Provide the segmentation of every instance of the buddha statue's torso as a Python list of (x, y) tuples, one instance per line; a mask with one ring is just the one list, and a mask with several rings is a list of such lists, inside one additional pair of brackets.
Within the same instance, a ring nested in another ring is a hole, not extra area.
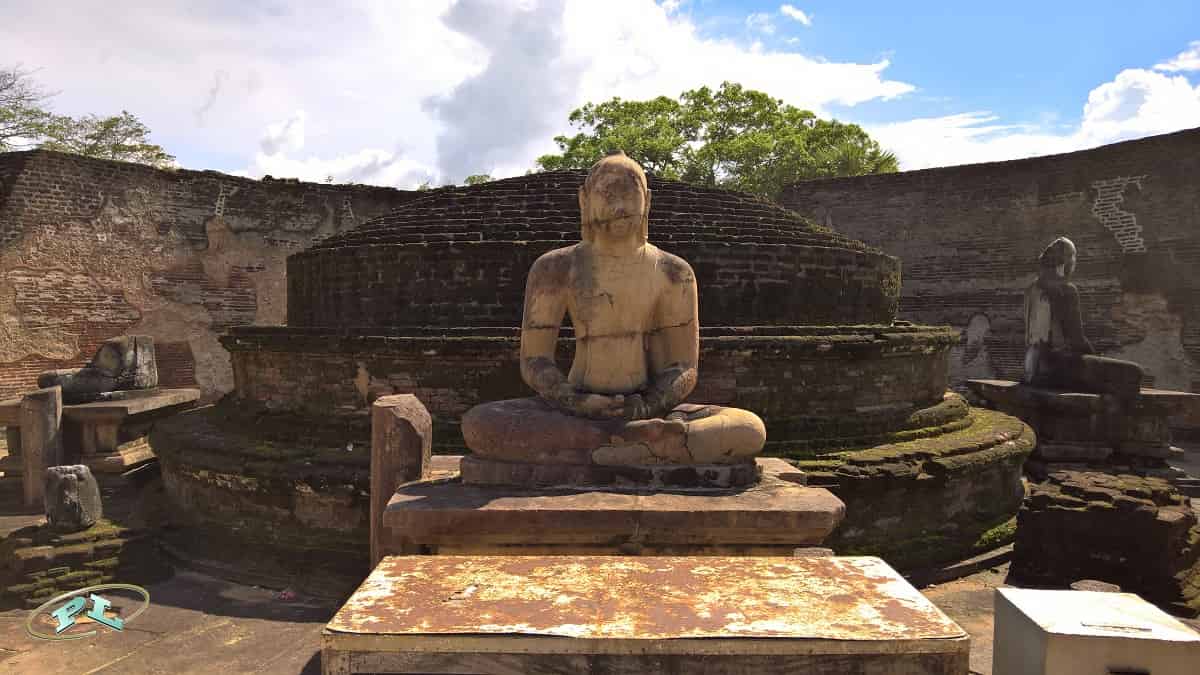
[(650, 374), (647, 367), (645, 334), (655, 328), (654, 311), (663, 289), (663, 279), (658, 264), (663, 252), (648, 243), (631, 256), (619, 257), (600, 255), (585, 245), (576, 246), (572, 254), (575, 261), (567, 308), (575, 330), (576, 341), (574, 360), (567, 380), (581, 389), (613, 394), (634, 392), (645, 387)]

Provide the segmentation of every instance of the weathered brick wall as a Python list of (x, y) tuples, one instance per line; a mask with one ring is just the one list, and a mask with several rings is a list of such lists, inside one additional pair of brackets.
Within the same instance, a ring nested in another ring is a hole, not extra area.
[[(360, 327), (365, 333), (398, 326), (519, 326), (527, 271), (539, 254), (580, 241), (579, 191), (587, 172), (556, 171), (498, 180), (477, 186), (439, 190), (401, 210), (320, 243), (288, 260), (288, 324), (293, 326)], [(701, 324), (708, 326), (749, 325), (890, 324), (895, 317), (900, 271), (899, 261), (757, 197), (651, 178), (650, 242), (689, 261), (698, 279)]]
[[(456, 426), (463, 413), (478, 403), (535, 395), (520, 379), (518, 329), (421, 330), (407, 335), (371, 336), (292, 327), (243, 327), (221, 340), (233, 355), (238, 401), (249, 408), (298, 413), (325, 424), (340, 416), (365, 418), (375, 397), (397, 393), (414, 393), (434, 416), (435, 441), (442, 450), (461, 442)], [(774, 440), (783, 441), (820, 432), (830, 437), (846, 435), (831, 426), (843, 418), (855, 418), (856, 433), (864, 433), (871, 413), (908, 415), (913, 409), (941, 402), (946, 386), (946, 352), (954, 336), (944, 329), (925, 327), (861, 328), (781, 327), (777, 329), (711, 329), (702, 333), (699, 383), (690, 401), (749, 408), (763, 417)], [(559, 367), (567, 372), (574, 344), (563, 338), (558, 349)]]
[(961, 345), (952, 355), (952, 381), (988, 375), (1016, 378), (1022, 370), (1023, 337), (1022, 292), (1035, 277), (1037, 255), (1055, 236), (1069, 236), (1079, 247), (1079, 264), (1075, 278), (1081, 292), (1087, 333), (1102, 353), (1143, 363), (1154, 386), (1200, 392), (1200, 128), (1068, 154), (875, 176), (802, 182), (786, 190), (780, 201), (804, 215), (901, 258), (905, 267), (899, 316), (922, 323), (952, 325), (964, 330)]
[[(288, 324), (301, 326), (360, 327), (368, 333), (393, 326), (520, 326), (527, 273), (537, 256), (572, 242), (560, 241), (497, 242), (493, 241), (384, 244), (316, 250), (288, 259)], [(662, 248), (690, 262), (698, 280), (700, 314), (702, 325), (769, 325), (890, 324), (895, 312), (895, 286), (881, 284), (881, 279), (898, 279), (900, 266), (894, 258), (870, 252), (829, 247), (758, 243), (721, 244), (708, 241), (657, 241)]]
[(123, 333), (144, 333), (156, 337), (162, 384), (172, 386), (199, 385), (209, 400), (233, 389), (232, 364), (216, 337), (231, 326), (258, 323), (279, 324), (285, 321), (285, 256), (308, 246), (316, 239), (343, 231), (419, 197), (420, 193), (365, 186), (312, 184), (283, 180), (252, 180), (209, 171), (164, 171), (140, 165), (99, 160), (45, 151), (0, 154), (0, 398), (34, 386), (37, 374), (45, 369), (78, 366), (89, 360), (101, 340)]

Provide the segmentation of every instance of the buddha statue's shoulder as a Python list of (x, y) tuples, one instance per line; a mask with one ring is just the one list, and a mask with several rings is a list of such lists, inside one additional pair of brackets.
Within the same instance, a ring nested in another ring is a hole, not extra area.
[(535, 260), (530, 270), (530, 276), (552, 283), (565, 283), (570, 280), (572, 268), (577, 264), (580, 244), (575, 245), (554, 249), (543, 254)]
[(667, 281), (673, 284), (695, 284), (695, 277), (692, 268), (686, 260), (674, 254), (662, 250), (652, 244), (646, 243), (647, 251), (656, 258), (656, 268), (663, 274)]

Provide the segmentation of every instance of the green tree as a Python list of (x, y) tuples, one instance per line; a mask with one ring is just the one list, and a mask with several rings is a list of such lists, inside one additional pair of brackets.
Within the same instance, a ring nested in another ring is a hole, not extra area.
[(25, 70), (18, 65), (0, 70), (0, 152), (24, 149), (35, 144), (45, 125), (52, 117), (45, 107), (51, 95), (43, 90), (31, 79), (31, 71)]
[(676, 100), (664, 96), (645, 101), (626, 101), (616, 98), (600, 103), (588, 103), (572, 112), (568, 120), (580, 133), (554, 138), (561, 154), (539, 156), (537, 164), (543, 170), (589, 167), (610, 151), (620, 149), (659, 177), (777, 197), (785, 186), (802, 179), (898, 171), (897, 157), (883, 149), (858, 125), (818, 119), (813, 113), (728, 81), (714, 91), (706, 86), (685, 92)]
[(38, 147), (45, 149), (74, 153), (91, 157), (147, 164), (162, 168), (172, 166), (175, 158), (158, 145), (149, 141), (149, 129), (129, 111), (122, 111), (121, 115), (106, 117), (87, 115), (77, 118), (55, 115), (44, 126), (42, 135), (45, 139)]
[(464, 185), (469, 186), (477, 185), (493, 181), (492, 175), (486, 174), (474, 174), (467, 177), (464, 182)]

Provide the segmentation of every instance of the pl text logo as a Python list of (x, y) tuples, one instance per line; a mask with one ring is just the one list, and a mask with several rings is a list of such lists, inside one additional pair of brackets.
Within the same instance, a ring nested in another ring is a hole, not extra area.
[[(83, 631), (78, 629), (87, 624), (97, 624), (111, 630), (120, 631), (149, 607), (150, 596), (146, 589), (132, 584), (105, 584), (83, 588), (61, 594), (49, 600), (31, 612), (26, 622), (26, 630), (33, 637), (46, 640), (69, 640), (85, 638), (97, 634), (98, 630)], [(133, 594), (142, 596), (133, 603), (141, 606), (126, 616), (117, 616), (113, 611), (113, 591), (126, 595)], [(43, 632), (53, 626), (53, 633)], [(105, 595), (100, 595), (98, 591), (105, 591)]]

